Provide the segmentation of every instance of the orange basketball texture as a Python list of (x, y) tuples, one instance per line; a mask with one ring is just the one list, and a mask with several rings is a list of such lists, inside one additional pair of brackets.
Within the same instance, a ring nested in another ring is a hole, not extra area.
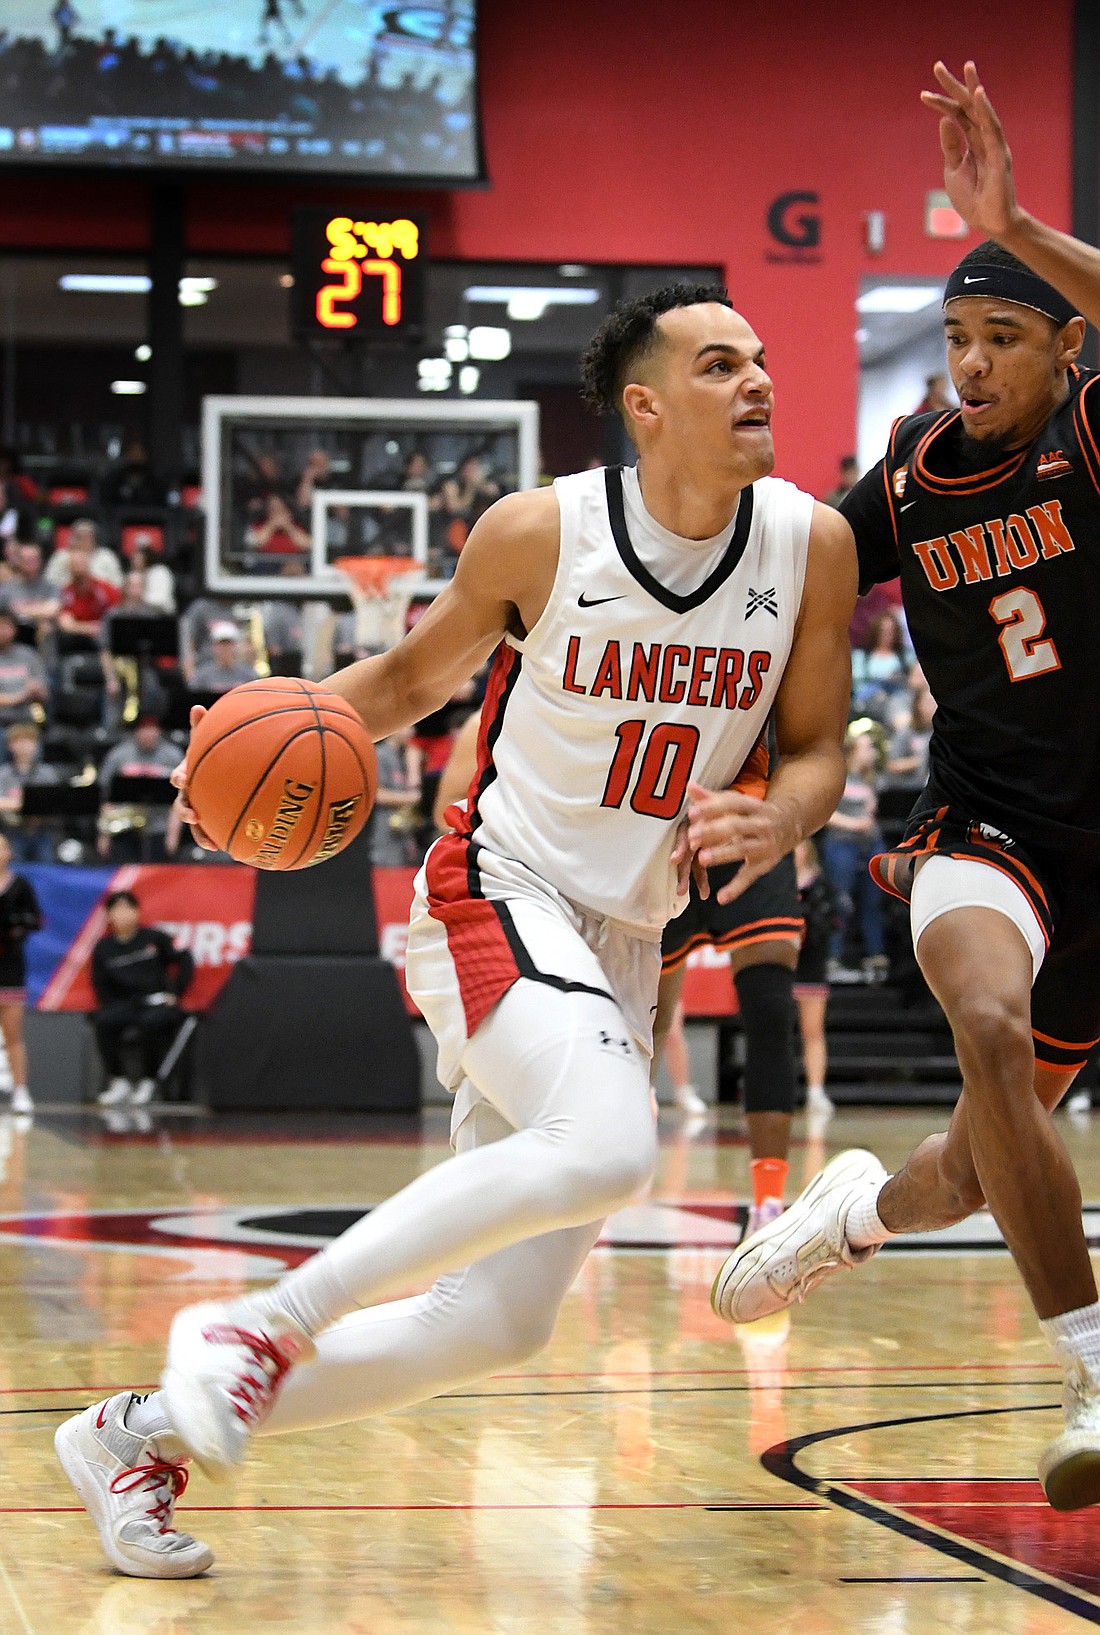
[(378, 780), (374, 747), (357, 713), (345, 700), (322, 686), (297, 678), (272, 678), (239, 685), (217, 700), (193, 732), (187, 754), (187, 796), (205, 833), (236, 861), (269, 870), (291, 870), (312, 866), (338, 853), (362, 830), (373, 805)]

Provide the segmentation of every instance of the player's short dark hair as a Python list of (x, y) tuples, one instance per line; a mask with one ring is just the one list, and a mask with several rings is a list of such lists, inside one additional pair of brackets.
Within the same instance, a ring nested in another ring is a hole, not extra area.
[(104, 907), (108, 913), (118, 902), (126, 902), (132, 905), (135, 909), (140, 911), (140, 905), (136, 896), (132, 891), (124, 889), (111, 891), (106, 897)]
[(1032, 270), (1021, 260), (1011, 252), (992, 240), (986, 240), (967, 252), (957, 264), (957, 269), (964, 269), (970, 266), (979, 264), (1001, 266), (1030, 274)]
[(600, 327), (581, 359), (582, 397), (589, 406), (601, 414), (621, 413), (623, 390), (640, 361), (654, 350), (658, 339), (657, 323), (661, 316), (674, 309), (712, 302), (732, 309), (732, 302), (725, 287), (675, 283), (638, 297), (619, 302)]

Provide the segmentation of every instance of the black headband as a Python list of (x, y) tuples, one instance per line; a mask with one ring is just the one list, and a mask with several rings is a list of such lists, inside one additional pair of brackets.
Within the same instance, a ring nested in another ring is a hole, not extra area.
[(944, 294), (944, 308), (953, 298), (978, 296), (1003, 300), (1028, 307), (1050, 317), (1060, 328), (1072, 318), (1079, 315), (1075, 306), (1050, 284), (1029, 270), (996, 263), (964, 262), (951, 273)]

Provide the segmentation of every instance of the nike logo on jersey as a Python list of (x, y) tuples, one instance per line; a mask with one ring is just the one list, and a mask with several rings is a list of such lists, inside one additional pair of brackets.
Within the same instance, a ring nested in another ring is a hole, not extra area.
[(974, 283), (988, 281), (988, 276), (972, 277), (967, 274), (964, 278), (964, 284), (969, 285)]
[(900, 511), (905, 512), (918, 502), (914, 501), (910, 501), (900, 506)]
[(939, 592), (949, 591), (961, 583), (972, 585), (1033, 567), (1040, 559), (1047, 560), (1075, 551), (1075, 543), (1063, 518), (1061, 502), (1054, 500), (1026, 508), (1026, 514), (1014, 513), (1006, 519), (994, 518), (944, 536), (913, 542), (912, 547), (932, 588)]
[(624, 595), (618, 595), (614, 596), (588, 599), (583, 593), (578, 598), (578, 606), (582, 608), (592, 608), (610, 602), (617, 600), (624, 599)]
[(746, 607), (746, 618), (750, 617), (758, 611), (766, 611), (778, 620), (778, 611), (775, 588), (771, 588), (764, 591), (756, 591), (750, 587)]

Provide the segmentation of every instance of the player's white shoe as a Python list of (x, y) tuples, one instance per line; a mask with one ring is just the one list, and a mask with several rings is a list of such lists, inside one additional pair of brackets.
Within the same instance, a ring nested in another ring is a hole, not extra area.
[(312, 1339), (288, 1316), (252, 1317), (244, 1302), (228, 1303), (205, 1302), (179, 1311), (171, 1324), (166, 1364), (161, 1381), (165, 1414), (177, 1435), (211, 1479), (220, 1480), (243, 1459), (249, 1437), (270, 1411), (281, 1383), (292, 1365), (315, 1355)]
[(1044, 1451), (1039, 1460), (1039, 1476), (1050, 1505), (1058, 1511), (1071, 1511), (1100, 1503), (1100, 1382), (1091, 1376), (1079, 1359), (1074, 1358), (1066, 1370), (1062, 1400), (1066, 1427)]
[(673, 1093), (674, 1103), (680, 1111), (690, 1116), (703, 1116), (709, 1111), (708, 1104), (699, 1094), (694, 1086), (689, 1083), (673, 1086)]
[(134, 1577), (168, 1579), (189, 1578), (205, 1572), (215, 1560), (209, 1547), (173, 1527), (175, 1502), (187, 1485), (187, 1462), (164, 1457), (156, 1441), (126, 1429), (123, 1418), (133, 1396), (125, 1391), (64, 1422), (55, 1433), (55, 1448), (59, 1461), (96, 1526), (106, 1556), (120, 1572)]
[(135, 1107), (147, 1106), (153, 1099), (156, 1089), (155, 1081), (148, 1076), (140, 1080), (133, 1090), (130, 1099), (130, 1106)]
[(850, 1209), (856, 1201), (878, 1191), (888, 1174), (873, 1154), (855, 1148), (832, 1159), (786, 1211), (739, 1245), (722, 1265), (712, 1287), (711, 1302), (715, 1313), (734, 1323), (754, 1321), (802, 1301), (819, 1282), (840, 1269), (867, 1261), (876, 1251), (875, 1247), (853, 1249), (845, 1240), (845, 1226)]

